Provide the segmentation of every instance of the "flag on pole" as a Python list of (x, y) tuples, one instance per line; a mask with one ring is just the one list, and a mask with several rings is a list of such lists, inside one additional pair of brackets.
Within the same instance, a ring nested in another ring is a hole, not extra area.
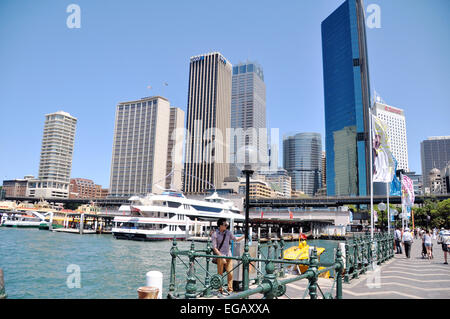
[(264, 213), (262, 209), (261, 209), (260, 213), (261, 211), (261, 219), (264, 218)]
[(387, 133), (388, 129), (386, 124), (378, 118), (375, 115), (371, 114), (372, 120), (372, 139), (373, 161), (373, 182), (380, 182), (389, 183), (392, 181), (395, 174), (395, 165), (393, 157), (391, 152), (390, 141), (389, 135)]
[(290, 211), (289, 212), (290, 219), (293, 219), (293, 213), (294, 212)]
[(403, 174), (402, 179), (401, 185), (402, 199), (402, 204), (408, 207), (411, 207), (414, 203), (415, 198), (414, 193), (414, 189), (412, 180), (407, 176)]
[[(395, 174), (394, 175), (390, 189), (390, 196), (401, 196), (401, 183), (400, 181)], [(393, 158), (395, 165), (394, 173), (395, 172), (396, 172), (397, 166), (397, 162), (394, 156)]]

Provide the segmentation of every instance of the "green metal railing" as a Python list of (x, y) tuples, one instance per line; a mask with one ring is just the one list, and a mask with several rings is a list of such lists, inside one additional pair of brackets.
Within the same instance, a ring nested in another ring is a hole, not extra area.
[[(213, 292), (225, 288), (224, 280), (228, 275), (226, 271), (221, 275), (217, 274), (217, 269), (214, 265), (212, 274), (210, 267), (213, 258), (231, 259), (237, 261), (232, 270), (242, 266), (242, 291), (234, 293), (224, 297), (226, 299), (234, 299), (247, 298), (256, 294), (262, 294), (264, 299), (274, 299), (284, 295), (289, 298), (286, 294), (286, 284), (306, 279), (308, 283), (303, 298), (308, 295), (313, 300), (321, 297), (325, 299), (342, 299), (342, 283), (358, 277), (373, 267), (374, 263), (381, 264), (394, 256), (393, 245), (393, 236), (386, 234), (375, 234), (373, 242), (368, 235), (358, 235), (345, 242), (345, 258), (339, 246), (336, 250), (334, 261), (331, 265), (323, 265), (319, 263), (316, 248), (312, 250), (309, 260), (305, 261), (295, 260), (286, 260), (282, 258), (285, 245), (284, 241), (269, 241), (265, 247), (258, 241), (256, 258), (250, 256), (249, 245), (245, 244), (243, 256), (217, 256), (213, 254), (211, 244), (208, 240), (205, 249), (196, 249), (193, 241), (189, 250), (179, 250), (175, 239), (170, 252), (172, 258), (168, 298), (207, 298), (213, 296)], [(178, 293), (176, 275), (177, 261), (181, 263), (187, 271), (186, 284), (181, 283), (184, 287), (184, 291)], [(328, 272), (334, 272), (332, 288), (324, 293), (318, 282), (319, 275)], [(307, 265), (308, 269), (302, 274), (290, 276), (286, 276), (287, 266), (293, 266)], [(257, 274), (255, 278), (250, 279), (250, 266), (254, 268)], [(267, 248), (267, 256), (264, 255), (262, 248)], [(320, 269), (319, 266), (327, 266)]]

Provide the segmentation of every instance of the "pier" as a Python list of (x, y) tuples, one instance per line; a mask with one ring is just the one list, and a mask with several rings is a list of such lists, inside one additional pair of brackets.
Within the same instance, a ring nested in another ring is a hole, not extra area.
[(114, 215), (93, 214), (83, 213), (67, 213), (62, 219), (62, 227), (54, 228), (53, 231), (58, 232), (63, 232), (81, 234), (111, 234), (112, 224), (113, 218), (114, 220)]
[[(250, 256), (248, 245), (240, 257), (222, 257), (234, 260), (233, 272), (241, 272), (241, 290), (224, 295), (218, 292), (225, 285), (226, 274), (219, 276), (215, 265), (210, 266), (209, 262), (213, 256), (210, 252), (210, 243), (206, 244), (206, 249), (196, 250), (193, 242), (189, 251), (179, 251), (175, 240), (171, 252), (172, 257), (171, 282), (167, 298), (236, 299), (406, 299), (450, 299), (450, 267), (444, 264), (442, 247), (434, 239), (433, 244), (434, 259), (422, 259), (422, 239), (416, 239), (412, 245), (411, 258), (407, 259), (404, 254), (394, 254), (393, 235), (383, 233), (375, 235), (372, 242), (369, 235), (358, 235), (341, 243), (335, 251), (335, 261), (330, 264), (320, 264), (314, 248), (308, 261), (292, 261), (282, 260), (283, 241), (269, 241), (267, 255), (260, 255), (262, 243), (258, 242), (258, 256)], [(177, 260), (183, 256), (189, 259), (183, 264), (189, 269), (184, 291), (178, 293), (175, 282), (175, 276)], [(309, 265), (308, 271), (300, 274), (288, 272), (287, 268), (291, 265)], [(198, 262), (203, 258), (206, 263)]]

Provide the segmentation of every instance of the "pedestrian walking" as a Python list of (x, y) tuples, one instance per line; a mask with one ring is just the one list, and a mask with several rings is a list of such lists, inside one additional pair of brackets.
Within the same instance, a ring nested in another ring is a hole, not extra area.
[(396, 254), (402, 254), (401, 241), (401, 232), (399, 228), (397, 227), (394, 233), (394, 239), (396, 247)]
[(432, 246), (432, 238), (430, 230), (427, 230), (427, 231), (424, 236), (423, 242), (426, 249), (426, 253), (427, 257), (429, 260), (432, 259), (432, 250), (431, 252)]
[(441, 233), (440, 231), (438, 239), (438, 244), (440, 244), (442, 245), (442, 249), (444, 253), (444, 264), (448, 264), (447, 257), (448, 252), (449, 254), (450, 248), (450, 236), (446, 234), (445, 235), (445, 231), (442, 227), (441, 229)]
[(406, 258), (410, 259), (410, 254), (411, 248), (413, 241), (413, 237), (409, 229), (410, 228), (406, 228), (404, 232), (402, 237), (402, 241), (404, 246)]

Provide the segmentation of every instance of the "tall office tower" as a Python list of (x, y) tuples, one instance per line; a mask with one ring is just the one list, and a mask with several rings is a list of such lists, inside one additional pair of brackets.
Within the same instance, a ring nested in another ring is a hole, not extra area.
[(27, 195), (31, 197), (56, 198), (69, 198), (69, 187), (76, 128), (77, 119), (66, 112), (58, 111), (58, 112), (45, 115), (45, 120), (42, 144), (38, 178), (37, 180), (29, 180), (28, 184)]
[(324, 151), (322, 151), (322, 187), (326, 187), (326, 152)]
[(313, 196), (322, 187), (321, 182), (322, 158), (322, 148), (321, 135), (318, 133), (299, 133), (295, 135), (284, 137), (283, 142), (283, 155), (284, 167), (288, 172), (292, 179), (291, 182), (293, 191), (301, 191), (308, 195)]
[(441, 173), (445, 173), (445, 169), (450, 163), (450, 136), (439, 136), (437, 137), (429, 137), (428, 139), (421, 142), (421, 162), (423, 181), (423, 186), (424, 192), (431, 187), (429, 175), (432, 169), (438, 169)]
[[(262, 67), (256, 63), (252, 62), (247, 62), (233, 66), (231, 105), (231, 127), (234, 131), (230, 141), (231, 162), (229, 176), (241, 176), (240, 167), (244, 161), (246, 161), (245, 154), (246, 146), (252, 146), (254, 150), (257, 150), (257, 156), (255, 159), (259, 166), (267, 168), (269, 166), (268, 147), (268, 136), (266, 120), (266, 89), (264, 81), (264, 76)], [(240, 163), (241, 165), (236, 165), (232, 163)]]
[(364, 11), (362, 0), (347, 0), (322, 22), (322, 42), (326, 137), (327, 195), (355, 195), (364, 196), (370, 192), (370, 166), (369, 117), (370, 93)]
[(405, 119), (404, 110), (394, 107), (388, 105), (380, 102), (376, 102), (374, 108), (374, 112), (376, 116), (380, 119), (385, 122), (388, 128), (388, 134), (390, 138), (391, 146), (391, 151), (393, 155), (397, 161), (397, 169), (402, 169), (407, 172), (409, 171), (408, 160), (407, 138), (406, 131), (406, 124)]
[(182, 154), (184, 134), (184, 122), (185, 112), (179, 108), (171, 107), (170, 110), (169, 135), (167, 165), (166, 172), (166, 176), (171, 176), (166, 179), (166, 183), (165, 185), (166, 189), (173, 189), (181, 191), (182, 189), (182, 168), (183, 170), (182, 158), (183, 154)]
[(219, 188), (224, 180), (229, 174), (229, 150), (226, 139), (227, 132), (230, 128), (230, 121), (232, 66), (219, 52), (205, 54), (191, 57), (190, 62), (186, 127), (187, 132), (184, 171), (184, 192), (192, 194), (198, 194), (215, 187)]
[[(132, 101), (119, 103), (116, 108), (115, 126), (110, 179), (110, 197), (128, 197), (134, 195), (144, 195), (151, 192), (160, 194), (166, 185), (167, 165), (168, 157), (171, 107), (168, 99), (158, 96), (154, 96)], [(171, 158), (174, 162), (182, 160)]]

